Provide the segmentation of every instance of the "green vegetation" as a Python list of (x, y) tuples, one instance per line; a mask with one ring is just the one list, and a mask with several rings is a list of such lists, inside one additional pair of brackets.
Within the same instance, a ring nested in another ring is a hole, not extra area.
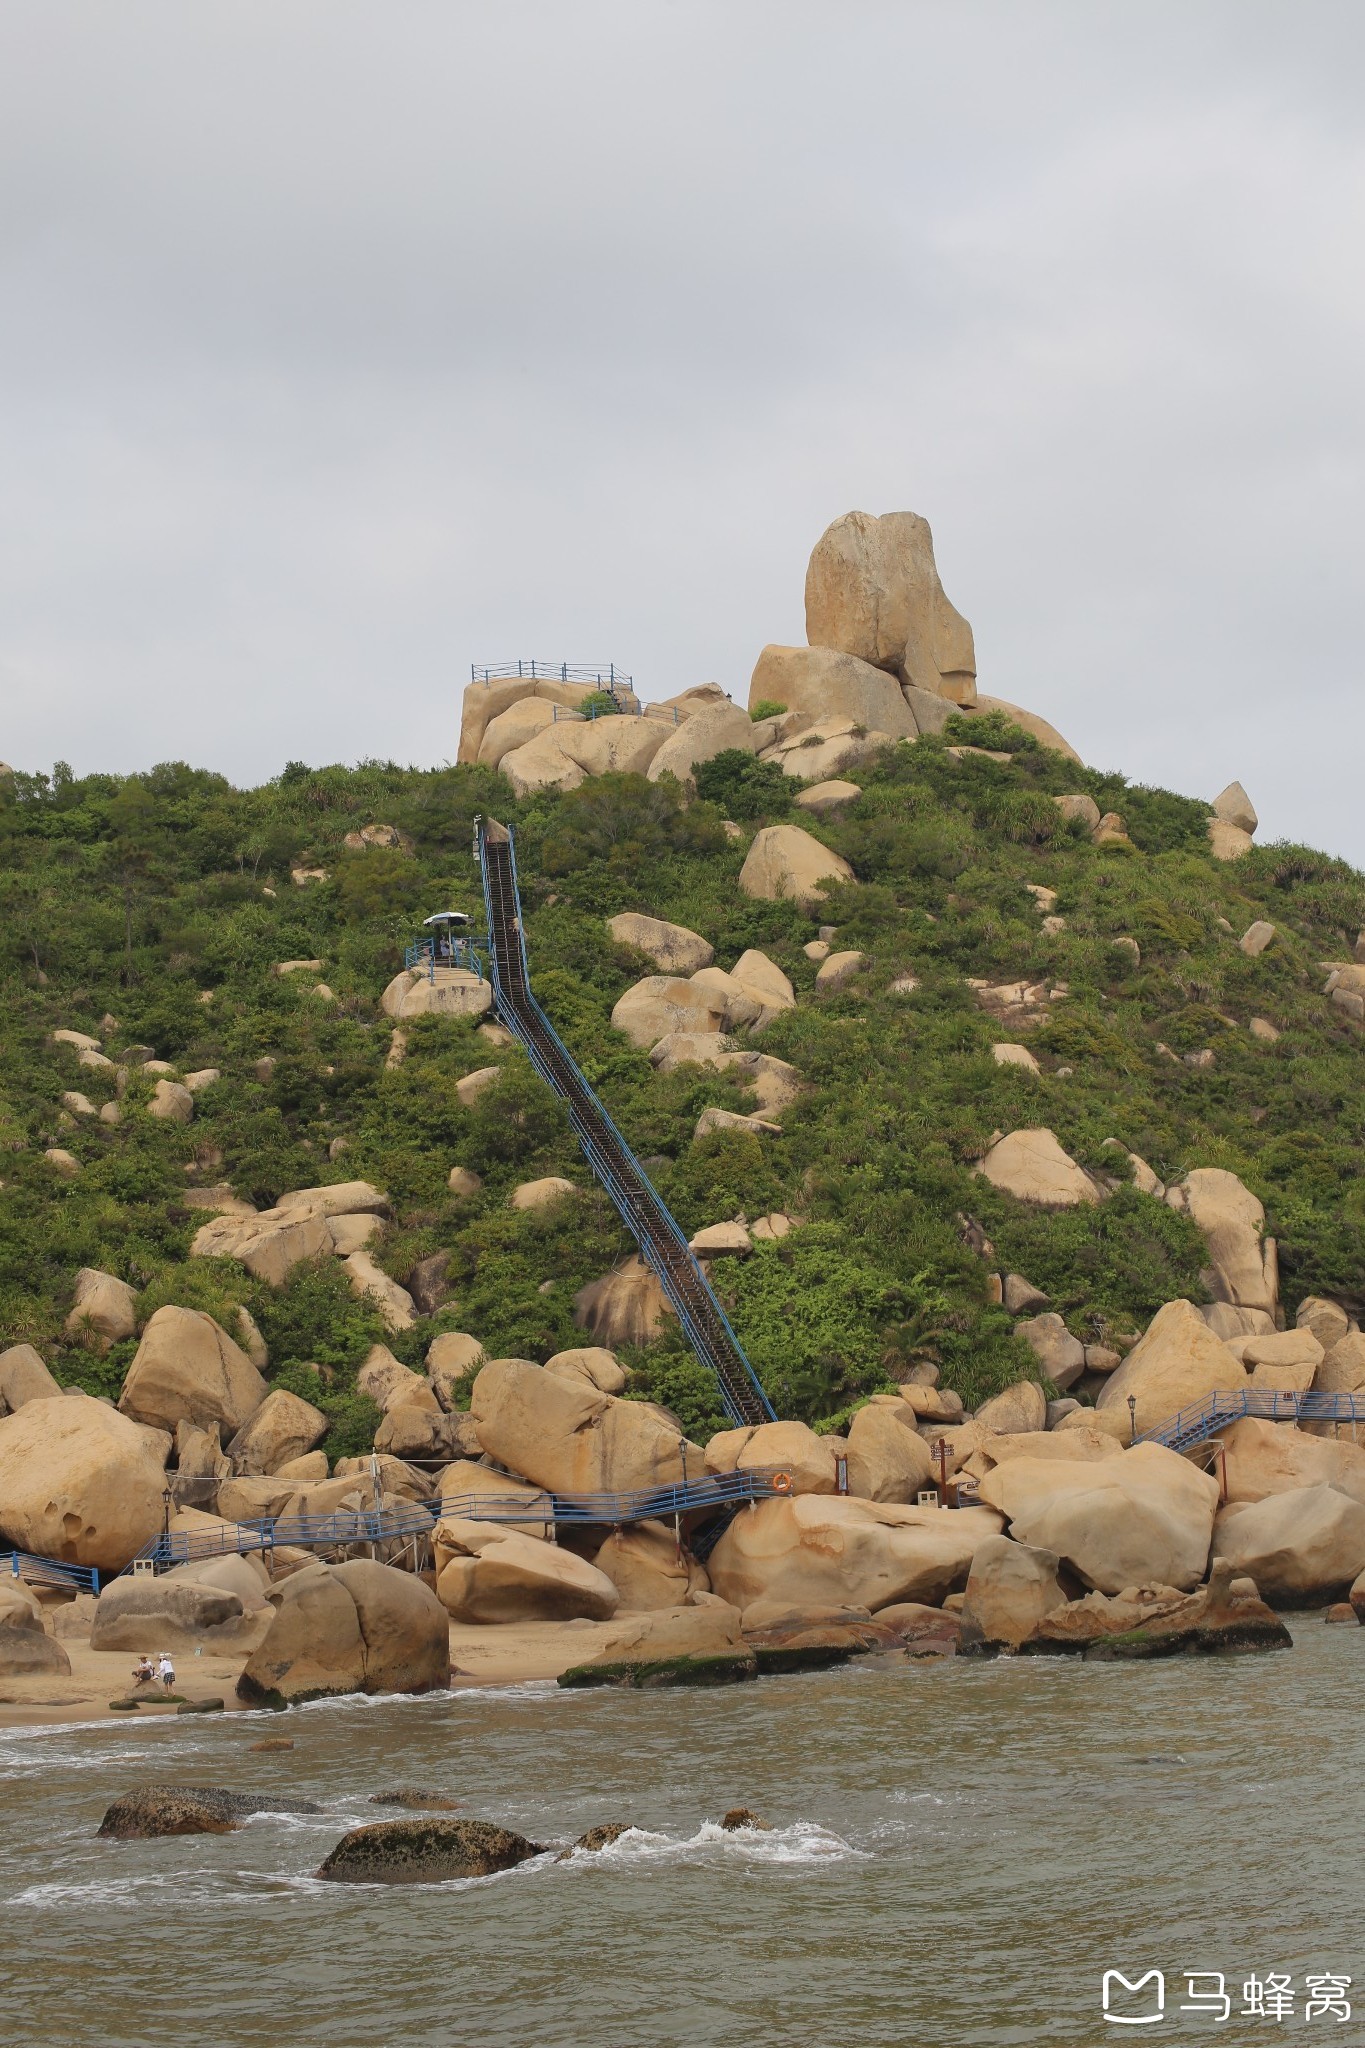
[[(390, 1192), (396, 1216), (376, 1256), (400, 1280), (430, 1252), (448, 1252), (449, 1303), (392, 1343), (413, 1364), (441, 1328), (469, 1329), (495, 1354), (542, 1357), (577, 1341), (573, 1296), (631, 1249), (578, 1155), (562, 1112), (515, 1050), (493, 1049), (471, 1026), (424, 1019), (409, 1026), (406, 1060), (386, 1067), (392, 1028), (378, 1003), (424, 913), (479, 901), (470, 827), (480, 811), (516, 826), (529, 949), (539, 997), (685, 1228), (782, 1208), (799, 1220), (795, 1233), (715, 1272), (728, 1313), (779, 1407), (826, 1427), (928, 1355), (970, 1404), (1034, 1365), (988, 1292), (983, 1232), (998, 1267), (1026, 1273), (1088, 1342), (1136, 1326), (1176, 1293), (1201, 1298), (1202, 1243), (1187, 1220), (1128, 1185), (1098, 1209), (1046, 1216), (993, 1191), (970, 1171), (995, 1132), (1045, 1123), (1086, 1167), (1126, 1179), (1121, 1141), (1169, 1181), (1196, 1164), (1230, 1167), (1265, 1201), (1289, 1302), (1312, 1290), (1365, 1297), (1365, 1072), (1359, 1028), (1321, 995), (1322, 960), (1346, 958), (1365, 916), (1365, 880), (1345, 864), (1302, 847), (1260, 847), (1233, 866), (1209, 857), (1205, 805), (1070, 764), (997, 716), (950, 720), (945, 736), (891, 749), (856, 772), (864, 793), (833, 818), (800, 822), (848, 858), (858, 878), (815, 916), (738, 891), (744, 849), (721, 826), (786, 821), (797, 783), (737, 750), (702, 766), (693, 802), (673, 782), (612, 775), (519, 802), (488, 768), (289, 767), (257, 791), (173, 762), (134, 778), (19, 775), (0, 785), (0, 862), (7, 913), (0, 939), (0, 1339), (37, 1343), (62, 1380), (115, 1395), (134, 1346), (99, 1360), (62, 1337), (77, 1268), (109, 1269), (140, 1289), (142, 1314), (173, 1300), (228, 1318), (243, 1304), (266, 1334), (273, 1378), (320, 1401), (332, 1419), (332, 1454), (367, 1445), (376, 1414), (354, 1391), (355, 1369), (382, 1326), (331, 1260), (272, 1291), (232, 1262), (188, 1259), (203, 1213), (186, 1207), (185, 1189), (224, 1181), (257, 1206), (324, 1179), (368, 1177)], [(756, 1106), (735, 1072), (658, 1072), (609, 1027), (612, 1004), (645, 968), (606, 936), (604, 918), (637, 908), (700, 930), (724, 965), (757, 946), (783, 966), (800, 1000), (763, 1033), (762, 1049), (797, 1065), (808, 1084), (773, 1138), (728, 1130), (691, 1142), (702, 1108)], [(139, 1043), (181, 1071), (221, 1068), (185, 1127), (147, 1117), (151, 1082), (132, 1068), (117, 1125), (63, 1111), (63, 1090), (113, 1101), (116, 1075), (49, 1041), (61, 1027), (92, 1032), (112, 1054)], [(668, 1402), (698, 1432), (721, 1425), (713, 1388), (673, 1330), (634, 1357), (636, 1393)], [(991, 1044), (1010, 1035), (978, 1007), (969, 979), (1067, 985), (1028, 1037), (1046, 1077), (994, 1063)], [(866, 972), (819, 998), (804, 947), (822, 920), (869, 957)], [(1122, 814), (1134, 845), (1096, 848), (1051, 800), (1075, 790)], [(575, 1204), (522, 1215), (506, 1205), (518, 1182), (554, 1173), (584, 1190)], [(374, 821), (398, 826), (401, 845), (348, 850), (345, 836)], [(1259, 916), (1278, 928), (1271, 950), (1248, 961), (1234, 941)], [(1055, 889), (1064, 928), (1046, 934), (1027, 883)], [(455, 1082), (493, 1063), (501, 1079), (466, 1109)], [(289, 959), (321, 959), (331, 1002), (312, 993), (316, 975), (271, 972)], [(484, 1177), (472, 1200), (447, 1188), (456, 1162)], [(65, 1181), (43, 1156), (54, 1145), (75, 1153), (82, 1172)], [(958, 741), (1010, 755), (1008, 763), (947, 752)], [(1280, 1029), (1275, 1045), (1250, 1037), (1252, 1015)], [(1181, 1056), (1208, 1047), (1216, 1063), (1196, 1071)], [(295, 885), (293, 869), (322, 868), (328, 879)]]

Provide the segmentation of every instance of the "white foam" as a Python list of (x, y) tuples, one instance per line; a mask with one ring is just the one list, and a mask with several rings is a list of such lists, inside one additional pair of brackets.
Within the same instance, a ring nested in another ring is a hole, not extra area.
[(786, 1827), (763, 1830), (748, 1827), (728, 1831), (708, 1819), (688, 1838), (634, 1827), (599, 1851), (578, 1851), (569, 1859), (572, 1865), (669, 1862), (707, 1862), (732, 1858), (755, 1865), (813, 1864), (864, 1858), (868, 1852), (858, 1850), (839, 1836), (813, 1822), (798, 1821)]

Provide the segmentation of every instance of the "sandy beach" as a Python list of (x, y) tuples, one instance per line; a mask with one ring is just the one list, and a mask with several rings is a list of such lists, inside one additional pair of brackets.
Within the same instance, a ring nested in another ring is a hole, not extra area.
[[(116, 1710), (110, 1702), (135, 1696), (131, 1676), (136, 1654), (127, 1651), (99, 1652), (66, 1637), (62, 1644), (73, 1666), (70, 1675), (7, 1676), (0, 1684), (0, 1727), (117, 1719), (131, 1726), (176, 1715), (178, 1708), (153, 1687), (142, 1687), (138, 1711)], [(569, 1622), (492, 1626), (452, 1625), (450, 1632), (451, 1686), (456, 1689), (552, 1680), (571, 1666), (603, 1652), (613, 1635), (613, 1623)], [(176, 1658), (176, 1697), (191, 1704), (221, 1698), (225, 1712), (252, 1711), (236, 1699), (236, 1682), (247, 1660), (245, 1654), (179, 1653)]]

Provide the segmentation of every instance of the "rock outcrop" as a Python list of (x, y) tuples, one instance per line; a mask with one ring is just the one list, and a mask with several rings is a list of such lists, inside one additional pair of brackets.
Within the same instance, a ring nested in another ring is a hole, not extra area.
[(1236, 1393), (1247, 1390), (1248, 1374), (1226, 1344), (1216, 1337), (1191, 1303), (1180, 1298), (1161, 1307), (1145, 1333), (1120, 1366), (1109, 1375), (1096, 1398), (1097, 1411), (1126, 1410), (1130, 1396), (1136, 1400), (1135, 1424), (1138, 1434), (1156, 1427), (1180, 1411), (1217, 1392)]
[(1167, 1189), (1166, 1204), (1191, 1217), (1203, 1236), (1210, 1256), (1209, 1288), (1216, 1299), (1238, 1307), (1274, 1312), (1278, 1296), (1272, 1241), (1263, 1241), (1265, 1217), (1262, 1204), (1233, 1173), (1224, 1169), (1206, 1168), (1193, 1170), (1185, 1180)]
[[(793, 736), (821, 722), (845, 719), (864, 730), (882, 732), (889, 740), (917, 737), (922, 728), (897, 679), (878, 666), (826, 646), (792, 647), (771, 644), (762, 650), (750, 680), (749, 703), (751, 712), (761, 704), (779, 704), (788, 714)], [(951, 715), (951, 705), (944, 708), (943, 717)]]
[(605, 1395), (586, 1383), (552, 1374), (523, 1359), (490, 1360), (473, 1382), (470, 1413), (484, 1452), (538, 1486), (564, 1493), (640, 1490), (682, 1481), (684, 1453), (694, 1476), (702, 1470), (703, 1455), (699, 1447), (685, 1444), (677, 1429), (643, 1404)]
[(914, 1501), (918, 1492), (934, 1483), (933, 1458), (929, 1447), (913, 1426), (913, 1416), (909, 1426), (885, 1406), (869, 1405), (855, 1413), (847, 1433), (847, 1475), (850, 1494), (872, 1501), (907, 1504)]
[(1232, 1503), (1219, 1514), (1214, 1537), (1214, 1556), (1254, 1580), (1262, 1597), (1273, 1606), (1319, 1604), (1344, 1597), (1365, 1568), (1365, 1505), (1329, 1484), (1317, 1484), (1272, 1494), (1257, 1501)]
[(268, 1385), (244, 1352), (207, 1313), (168, 1305), (156, 1311), (148, 1321), (118, 1402), (121, 1412), (136, 1421), (173, 1432), (181, 1421), (207, 1428), (221, 1427), (230, 1434), (239, 1430), (267, 1397)]
[(1036, 1630), (1046, 1615), (1065, 1604), (1066, 1596), (1058, 1580), (1059, 1560), (1055, 1553), (1001, 1536), (986, 1539), (973, 1554), (961, 1612), (963, 1648), (980, 1644), (1015, 1648)]
[(643, 953), (666, 975), (687, 976), (711, 965), (714, 958), (714, 947), (690, 929), (641, 913), (623, 912), (607, 920), (608, 929), (617, 943)]
[(434, 971), (423, 968), (405, 969), (388, 983), (381, 997), (381, 1007), (386, 1015), (401, 1023), (423, 1016), (467, 1018), (486, 1014), (492, 1008), (492, 992), (490, 983), (468, 970), (449, 966), (436, 966)]
[(1051, 1129), (1040, 1128), (1012, 1131), (992, 1145), (976, 1168), (991, 1184), (1032, 1205), (1047, 1208), (1060, 1208), (1099, 1203), (1103, 1192), (1091, 1176), (1067, 1154)]
[(106, 1587), (98, 1599), (90, 1640), (94, 1651), (193, 1651), (196, 1647), (227, 1655), (251, 1650), (262, 1640), (273, 1619), (260, 1592), (249, 1608), (239, 1593), (220, 1586), (162, 1576), (121, 1576)]
[(586, 1284), (574, 1297), (573, 1321), (608, 1349), (647, 1344), (662, 1331), (665, 1317), (673, 1313), (666, 1302), (657, 1276), (634, 1254), (598, 1280)]
[(539, 1846), (504, 1828), (480, 1821), (450, 1817), (427, 1817), (370, 1823), (349, 1831), (329, 1854), (315, 1875), (329, 1882), (373, 1884), (437, 1883), (488, 1876), (513, 1867), (541, 1853)]
[(443, 1517), (433, 1533), (437, 1596), (456, 1622), (497, 1623), (610, 1619), (621, 1601), (617, 1587), (607, 1575), (566, 1548), (497, 1523)]
[(947, 599), (938, 576), (928, 522), (912, 512), (893, 513), (878, 517), (855, 511), (833, 521), (813, 550), (806, 577), (805, 603), (807, 636), (811, 646), (836, 649), (898, 676), (903, 683), (962, 704), (972, 704), (976, 695), (976, 662), (971, 628)]
[(273, 1388), (225, 1447), (236, 1471), (245, 1474), (274, 1474), (285, 1465), (311, 1451), (327, 1435), (328, 1419), (317, 1407), (283, 1388)]
[(751, 897), (768, 900), (792, 899), (809, 912), (819, 905), (827, 886), (850, 882), (855, 878), (850, 863), (799, 827), (778, 825), (764, 828), (755, 835), (739, 876), (739, 887)]
[(980, 1499), (1006, 1516), (1015, 1539), (1055, 1553), (1090, 1587), (1110, 1595), (1130, 1586), (1158, 1582), (1188, 1592), (1204, 1578), (1219, 1493), (1217, 1482), (1181, 1457), (1155, 1444), (1141, 1444), (1123, 1454), (1089, 1462), (1063, 1462), (1045, 1458), (1014, 1458), (996, 1466), (979, 1483)]
[(609, 1578), (618, 1591), (620, 1610), (632, 1612), (663, 1610), (685, 1606), (694, 1593), (710, 1591), (709, 1577), (703, 1566), (679, 1547), (674, 1531), (661, 1522), (645, 1521), (617, 1528), (602, 1544), (594, 1561), (598, 1572)]
[(95, 1269), (83, 1268), (77, 1273), (73, 1305), (65, 1324), (65, 1334), (72, 1339), (103, 1356), (113, 1344), (136, 1333), (136, 1291), (116, 1276)]
[(163, 1527), (164, 1468), (171, 1438), (149, 1430), (91, 1397), (61, 1397), (28, 1401), (18, 1413), (0, 1419), (0, 1536), (8, 1548), (99, 1569), (103, 1573), (119, 1572)]
[(340, 1565), (310, 1564), (283, 1580), (271, 1597), (276, 1610), (267, 1634), (248, 1661), (238, 1681), (237, 1694), (249, 1704), (283, 1705), (341, 1693), (418, 1693), (446, 1687), (449, 1679), (448, 1615), (438, 1598), (422, 1580), (374, 1561), (359, 1559)]
[(1276, 1423), (1251, 1416), (1241, 1418), (1220, 1432), (1226, 1493), (1229, 1503), (1256, 1502), (1274, 1495), (1327, 1484), (1365, 1506), (1365, 1449), (1350, 1441), (1307, 1434), (1292, 1423)]
[(953, 1510), (876, 1503), (847, 1496), (810, 1494), (763, 1501), (738, 1516), (721, 1537), (707, 1563), (713, 1589), (724, 1600), (743, 1609), (762, 1598), (796, 1606), (860, 1606), (872, 1611), (904, 1601), (937, 1603), (965, 1586), (972, 1556), (985, 1537), (1000, 1533), (1001, 1517), (981, 1508)]
[(61, 1397), (62, 1389), (49, 1371), (36, 1349), (30, 1344), (19, 1344), (0, 1352), (0, 1414), (7, 1412), (14, 1413), (32, 1401), (45, 1401)]

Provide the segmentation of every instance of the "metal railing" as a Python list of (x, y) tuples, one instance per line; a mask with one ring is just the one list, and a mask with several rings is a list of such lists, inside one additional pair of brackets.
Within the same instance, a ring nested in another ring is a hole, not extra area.
[[(791, 1479), (781, 1468), (763, 1466), (642, 1490), (563, 1495), (547, 1492), (453, 1494), (380, 1508), (333, 1511), (325, 1515), (263, 1518), (183, 1531), (166, 1531), (146, 1544), (124, 1570), (131, 1574), (150, 1565), (153, 1571), (224, 1555), (271, 1551), (277, 1548), (324, 1548), (401, 1543), (430, 1536), (442, 1518), (526, 1525), (618, 1526), (647, 1519), (666, 1519), (735, 1509), (747, 1503), (789, 1492)], [(47, 1566), (52, 1571), (76, 1571), (75, 1567)], [(25, 1560), (46, 1567), (47, 1560)]]
[(539, 662), (532, 660), (485, 666), (471, 665), (471, 683), (486, 683), (496, 680), (516, 678), (570, 682), (592, 682), (613, 691), (618, 687), (633, 691), (633, 677), (627, 673), (615, 670), (614, 664), (598, 665), (580, 665)]
[(68, 1563), (19, 1552), (0, 1555), (0, 1573), (31, 1584), (99, 1592), (100, 1575), (97, 1569)]
[(1320, 1420), (1365, 1424), (1365, 1395), (1313, 1391), (1295, 1392), (1250, 1389), (1244, 1392), (1215, 1392), (1199, 1403), (1191, 1404), (1135, 1438), (1135, 1442), (1154, 1442), (1179, 1451), (1247, 1416), (1276, 1421)]
[(474, 974), (483, 981), (483, 964), (479, 949), (483, 941), (481, 934), (455, 941), (448, 949), (431, 937), (421, 938), (405, 948), (405, 965), (407, 969), (422, 969), (433, 982), (437, 967), (459, 968)]
[(523, 1046), (538, 1075), (565, 1101), (572, 1129), (590, 1167), (607, 1192), (677, 1315), (696, 1357), (715, 1375), (726, 1411), (736, 1423), (758, 1425), (776, 1416), (721, 1306), (680, 1229), (532, 994), (526, 953), (512, 832), (495, 821), (479, 818), (475, 828), (487, 913), (491, 978), (497, 1015)]

